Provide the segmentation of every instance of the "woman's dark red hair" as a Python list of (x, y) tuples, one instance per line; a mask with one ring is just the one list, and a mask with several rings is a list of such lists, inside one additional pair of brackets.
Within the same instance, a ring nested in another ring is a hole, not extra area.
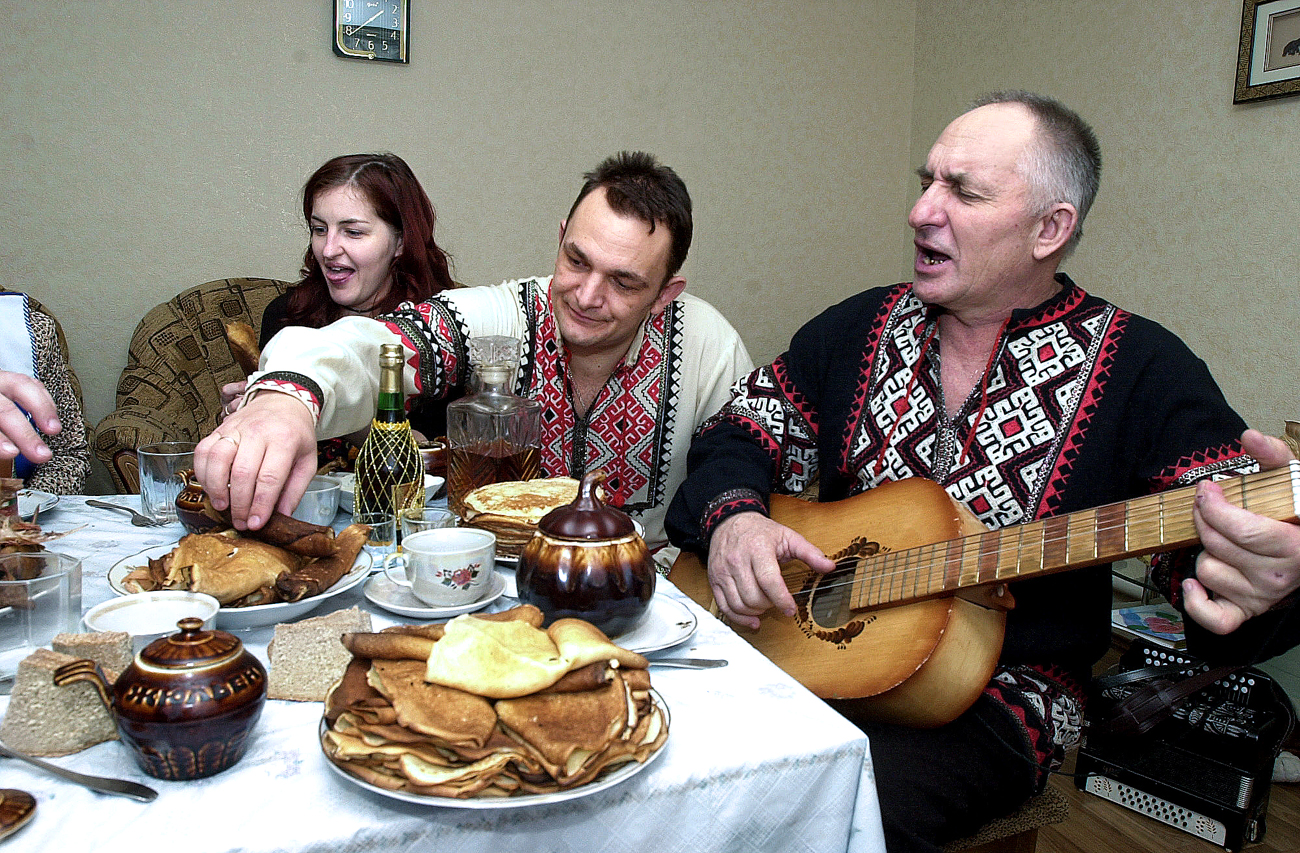
[[(378, 313), (390, 313), (402, 302), (421, 302), (440, 292), (457, 286), (450, 276), (448, 255), (434, 242), (436, 216), (432, 204), (409, 166), (399, 157), (390, 153), (341, 155), (325, 163), (307, 181), (303, 190), (303, 213), (309, 228), (316, 198), (323, 192), (343, 186), (352, 186), (370, 202), (378, 216), (402, 237), (404, 247), (394, 263), (392, 285), (387, 296), (378, 307)], [(343, 309), (330, 298), (328, 286), (310, 245), (305, 253), (300, 282), (288, 292), (287, 319), (290, 325), (321, 327), (343, 316)]]

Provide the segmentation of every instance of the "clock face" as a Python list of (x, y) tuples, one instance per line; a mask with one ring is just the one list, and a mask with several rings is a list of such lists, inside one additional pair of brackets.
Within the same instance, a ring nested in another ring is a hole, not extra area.
[(409, 9), (408, 0), (334, 0), (334, 32), (333, 49), (336, 54), (346, 57), (404, 63), (408, 63)]

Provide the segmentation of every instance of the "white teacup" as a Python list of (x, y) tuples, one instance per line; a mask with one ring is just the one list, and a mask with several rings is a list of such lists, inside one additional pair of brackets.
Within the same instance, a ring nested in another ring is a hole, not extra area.
[[(455, 606), (473, 603), (485, 595), (494, 569), (496, 537), (489, 531), (473, 528), (437, 528), (417, 532), (403, 539), (401, 552), (386, 556), (382, 563), (386, 576), (394, 583), (410, 588), (416, 597), (427, 604), (437, 607)], [(393, 573), (400, 563), (406, 576)]]

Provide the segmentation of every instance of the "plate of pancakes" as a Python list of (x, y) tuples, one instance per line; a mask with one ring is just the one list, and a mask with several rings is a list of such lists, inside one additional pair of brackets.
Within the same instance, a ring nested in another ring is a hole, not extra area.
[[(541, 519), (554, 509), (573, 503), (577, 496), (580, 481), (567, 477), (552, 477), (521, 481), (507, 481), (481, 486), (465, 496), (463, 525), (489, 530), (497, 536), (496, 556), (498, 561), (507, 564), (517, 564), (520, 554), (534, 534)], [(644, 528), (636, 519), (632, 520), (638, 535), (644, 535)], [(604, 499), (603, 489), (597, 492)]]
[[(263, 551), (249, 548), (255, 541), (232, 536), (229, 531), (225, 534), (189, 534), (179, 542), (150, 548), (120, 560), (109, 569), (107, 577), (110, 588), (119, 596), (152, 589), (190, 589), (211, 594), (223, 603), (216, 617), (216, 626), (225, 630), (239, 630), (273, 625), (303, 616), (328, 600), (357, 586), (368, 578), (372, 566), (372, 557), (364, 548), (364, 534), (359, 542), (341, 542), (343, 558), (349, 565), (333, 583), (320, 592), (294, 600), (279, 599), (259, 604), (242, 604), (229, 598), (245, 588), (260, 590), (292, 567), (263, 559)], [(192, 553), (181, 546), (203, 541), (216, 542), (220, 546), (192, 548)], [(182, 558), (182, 562), (194, 564), (175, 574), (170, 574), (176, 560)], [(221, 537), (229, 537), (229, 544), (220, 545)], [(196, 577), (194, 567), (206, 570)], [(171, 584), (165, 582), (169, 576), (175, 578)], [(235, 588), (229, 595), (221, 590)], [(258, 600), (250, 596), (239, 601)], [(151, 577), (153, 583), (141, 579)]]
[(564, 618), (543, 629), (541, 611), (523, 604), (498, 614), (465, 614), (445, 624), (394, 626), (378, 633), (344, 635), (342, 639), (354, 658), (327, 696), (319, 731), (322, 750), (331, 768), (345, 781), (376, 794), (413, 803), (450, 808), (499, 809), (558, 803), (606, 790), (644, 771), (661, 754), (671, 726), (667, 706), (651, 684), (647, 659), (614, 644), (589, 622)]

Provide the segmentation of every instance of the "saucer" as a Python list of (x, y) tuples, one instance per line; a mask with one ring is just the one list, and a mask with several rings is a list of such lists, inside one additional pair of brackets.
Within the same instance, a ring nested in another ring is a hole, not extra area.
[(367, 600), (391, 612), (414, 618), (433, 619), (448, 618), (482, 609), (502, 595), (506, 588), (505, 580), (499, 572), (494, 571), (489, 581), (486, 594), (476, 601), (464, 605), (438, 606), (429, 605), (416, 597), (410, 589), (393, 582), (382, 572), (374, 575), (362, 588)]

